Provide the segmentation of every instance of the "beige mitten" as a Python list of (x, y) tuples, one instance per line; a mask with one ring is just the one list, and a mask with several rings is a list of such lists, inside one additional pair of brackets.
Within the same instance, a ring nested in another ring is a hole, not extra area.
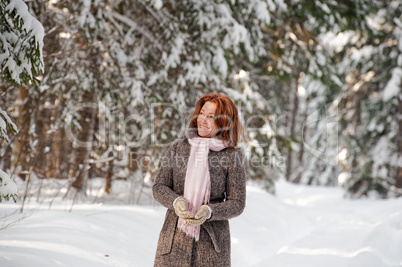
[(180, 217), (185, 219), (186, 218), (194, 218), (194, 214), (188, 210), (188, 203), (186, 199), (182, 197), (179, 197), (173, 202), (173, 206), (176, 214)]
[(195, 215), (194, 218), (195, 219), (189, 218), (184, 220), (184, 224), (190, 226), (197, 226), (203, 224), (206, 220), (210, 218), (212, 214), (210, 208), (206, 205), (202, 205)]

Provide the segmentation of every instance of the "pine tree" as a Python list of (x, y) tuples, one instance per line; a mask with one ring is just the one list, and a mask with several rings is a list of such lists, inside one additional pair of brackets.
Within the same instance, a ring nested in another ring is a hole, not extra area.
[[(0, 39), (1, 43), (0, 52), (1, 80), (6, 83), (12, 83), (18, 85), (37, 83), (37, 76), (43, 72), (43, 58), (42, 53), (44, 32), (41, 23), (33, 16), (29, 12), (26, 4), (20, 0), (5, 0), (0, 3)], [(14, 183), (4, 171), (0, 170), (0, 203), (4, 197), (7, 201), (11, 196), (16, 202), (17, 189)], [(14, 132), (17, 132), (17, 127), (12, 121), (5, 111), (0, 108), (0, 138), (9, 141), (7, 134), (7, 126)]]
[(351, 59), (343, 62), (351, 67), (346, 69), (346, 74), (349, 79), (349, 93), (342, 96), (342, 102), (346, 105), (351, 105), (352, 109), (344, 117), (345, 123), (355, 125), (351, 130), (348, 126), (344, 128), (346, 139), (345, 150), (347, 151), (346, 172), (350, 173), (350, 178), (347, 182), (346, 187), (350, 195), (359, 196), (375, 193), (380, 197), (400, 196), (402, 194), (399, 168), (401, 156), (399, 140), (400, 132), (400, 103), (402, 71), (401, 67), (402, 61), (400, 44), (402, 40), (401, 30), (402, 6), (398, 1), (390, 1), (386, 3), (379, 3), (372, 13), (366, 17), (365, 23), (366, 31), (361, 34), (360, 40), (353, 44), (350, 50)]

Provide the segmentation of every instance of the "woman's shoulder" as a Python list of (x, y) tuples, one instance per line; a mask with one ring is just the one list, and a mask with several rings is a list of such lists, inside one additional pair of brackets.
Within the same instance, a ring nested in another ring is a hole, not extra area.
[(180, 137), (175, 140), (174, 143), (179, 146), (180, 145), (184, 145), (184, 144), (188, 145), (189, 144), (188, 139), (188, 138), (184, 136), (185, 137)]
[(239, 146), (234, 146), (236, 147), (231, 146), (229, 147), (228, 147), (224, 150), (230, 153), (242, 153), (242, 148)]
[(171, 145), (170, 147), (171, 147), (175, 150), (180, 149), (180, 148), (189, 146), (189, 143), (186, 137), (181, 137), (176, 139), (175, 139)]
[(183, 145), (185, 141), (185, 138), (178, 138), (173, 141), (169, 143), (164, 145), (165, 149), (166, 149), (167, 146), (167, 150), (166, 153), (176, 153), (178, 149), (180, 149)]
[(225, 161), (229, 163), (229, 168), (236, 168), (240, 166), (243, 166), (244, 168), (244, 160), (245, 160), (242, 149), (237, 147), (229, 147), (223, 150), (222, 151), (221, 158), (224, 159), (225, 159)]
[(229, 147), (225, 149), (222, 152), (230, 157), (236, 158), (240, 157), (241, 159), (243, 156), (243, 152), (241, 148), (239, 147)]

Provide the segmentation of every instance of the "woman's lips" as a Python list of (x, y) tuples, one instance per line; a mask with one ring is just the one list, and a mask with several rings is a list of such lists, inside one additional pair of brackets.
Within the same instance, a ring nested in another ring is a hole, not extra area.
[(209, 130), (210, 128), (206, 126), (201, 125), (198, 127), (204, 130)]

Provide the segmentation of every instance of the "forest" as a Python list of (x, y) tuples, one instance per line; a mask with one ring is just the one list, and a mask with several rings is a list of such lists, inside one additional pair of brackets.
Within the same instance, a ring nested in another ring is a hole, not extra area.
[(206, 93), (221, 93), (233, 99), (239, 109), (244, 130), (243, 149), (248, 180), (258, 183), (275, 195), (275, 182), (282, 178), (296, 184), (342, 187), (346, 198), (374, 197), (379, 198), (394, 198), (402, 196), (402, 3), (398, 0), (347, 0), (343, 1), (321, 0), (308, 1), (300, 0), (180, 0), (44, 0), (40, 1), (2, 0), (0, 6), (0, 200), (41, 198), (41, 184), (44, 180), (61, 186), (57, 189), (69, 199), (85, 193), (90, 179), (102, 179), (103, 194), (109, 194), (117, 181), (127, 185), (119, 189), (129, 192), (128, 204), (134, 204), (143, 190), (152, 186), (162, 156), (173, 141), (183, 136), (197, 100)]

